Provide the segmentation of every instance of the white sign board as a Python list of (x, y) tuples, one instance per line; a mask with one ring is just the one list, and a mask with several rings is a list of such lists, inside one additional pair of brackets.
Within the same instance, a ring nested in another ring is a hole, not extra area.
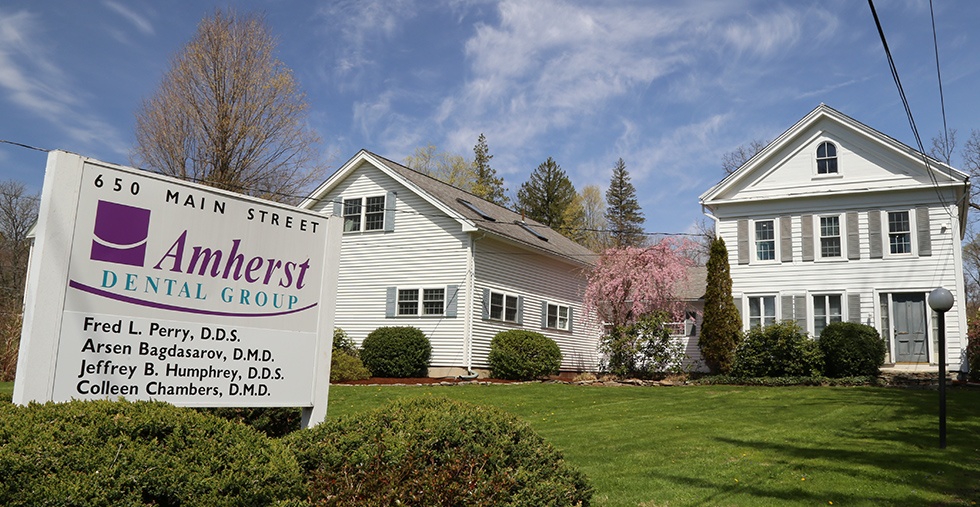
[(56, 151), (49, 156), (36, 239), (28, 280), (27, 306), (15, 391), (15, 402), (82, 399), (161, 400), (184, 406), (312, 406), (326, 403), (340, 229), (336, 218)]

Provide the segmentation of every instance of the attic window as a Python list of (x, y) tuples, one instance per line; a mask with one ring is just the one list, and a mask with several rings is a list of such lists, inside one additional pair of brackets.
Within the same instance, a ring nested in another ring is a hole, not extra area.
[(465, 206), (472, 211), (476, 213), (484, 219), (493, 222), (497, 221), (493, 217), (488, 214), (469, 201), (459, 198), (458, 197), (457, 201)]
[(817, 174), (838, 174), (837, 153), (837, 149), (835, 145), (829, 141), (825, 141), (818, 146), (817, 151)]
[(548, 242), (550, 240), (523, 222), (515, 221), (514, 223), (518, 225), (523, 229), (540, 240)]

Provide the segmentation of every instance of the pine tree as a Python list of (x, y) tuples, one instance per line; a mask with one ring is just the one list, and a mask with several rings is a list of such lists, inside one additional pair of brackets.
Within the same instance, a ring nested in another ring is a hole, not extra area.
[(641, 246), (646, 242), (642, 225), (645, 221), (636, 196), (636, 191), (630, 180), (630, 176), (621, 157), (614, 168), (609, 187), (606, 193), (607, 206), (605, 215), (614, 247)]
[(503, 185), (503, 178), (497, 176), (496, 172), (490, 165), (490, 161), (493, 157), (489, 152), (485, 137), (482, 132), (478, 137), (478, 142), (474, 147), (474, 156), (473, 166), (475, 178), (472, 188), (472, 193), (486, 200), (505, 207), (509, 205), (510, 199), (505, 195), (506, 190)]
[(584, 210), (573, 185), (567, 175), (550, 156), (544, 163), (540, 164), (527, 181), (522, 184), (517, 194), (517, 209), (529, 218), (539, 221), (573, 240), (580, 241), (584, 228)]
[(703, 323), (699, 340), (702, 357), (712, 373), (728, 374), (733, 363), (735, 349), (741, 337), (741, 316), (732, 299), (732, 284), (727, 249), (723, 239), (719, 237), (711, 241), (710, 256), (706, 266), (707, 274)]

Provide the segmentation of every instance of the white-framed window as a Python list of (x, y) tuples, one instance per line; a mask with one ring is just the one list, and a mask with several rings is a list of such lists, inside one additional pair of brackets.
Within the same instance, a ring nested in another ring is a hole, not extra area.
[(754, 221), (754, 241), (756, 254), (755, 259), (758, 261), (776, 261), (776, 244), (775, 221), (771, 220), (758, 220)]
[(385, 224), (385, 204), (386, 197), (382, 195), (378, 196), (349, 198), (343, 200), (344, 232), (354, 232), (384, 230)]
[(570, 330), (570, 319), (571, 311), (570, 306), (552, 303), (546, 303), (546, 312), (545, 325), (544, 327), (552, 329), (564, 330), (566, 331)]
[(503, 292), (489, 291), (488, 311), (487, 318), (491, 320), (497, 320), (507, 322), (518, 323), (520, 319), (519, 310), (519, 297), (515, 295), (502, 293)]
[(776, 295), (767, 295), (765, 296), (752, 296), (748, 297), (749, 309), (749, 328), (762, 327), (776, 323)]
[(819, 216), (819, 246), (820, 258), (838, 259), (842, 257), (843, 243), (843, 237), (841, 225), (840, 215), (832, 215), (828, 216)]
[(445, 288), (399, 288), (397, 292), (397, 316), (422, 316), (443, 315), (445, 312)]
[(895, 255), (908, 254), (912, 253), (911, 217), (909, 211), (890, 211), (887, 213), (889, 253)]
[(838, 174), (838, 167), (837, 148), (835, 144), (826, 140), (817, 147), (816, 159), (817, 163), (817, 175)]
[(843, 313), (842, 301), (843, 299), (841, 294), (821, 294), (813, 296), (813, 318), (814, 336), (819, 337), (825, 327), (833, 322), (841, 322)]

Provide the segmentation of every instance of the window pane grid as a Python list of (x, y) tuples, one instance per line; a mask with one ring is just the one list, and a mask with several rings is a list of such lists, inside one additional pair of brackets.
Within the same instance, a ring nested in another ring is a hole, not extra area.
[(835, 174), (838, 172), (837, 159), (837, 153), (836, 146), (832, 143), (828, 142), (824, 142), (817, 148), (817, 170), (818, 174)]
[(766, 221), (760, 221), (755, 223), (757, 260), (775, 260), (775, 241), (774, 222), (770, 220)]
[(518, 302), (517, 297), (513, 296), (506, 296), (505, 307), (505, 311), (504, 320), (511, 322), (516, 322), (517, 318)]
[(569, 307), (561, 305), (551, 304), (547, 304), (547, 310), (546, 327), (556, 329), (567, 330), (569, 327), (568, 323)]
[(423, 313), (426, 315), (440, 315), (443, 313), (444, 305), (444, 299), (445, 289), (423, 289)]
[(402, 289), (398, 291), (398, 315), (418, 315), (419, 303), (419, 291), (416, 289)]
[(344, 229), (345, 232), (356, 231), (360, 231), (361, 215), (361, 198), (355, 199), (345, 199), (343, 205)]
[(889, 212), (888, 216), (890, 253), (897, 254), (911, 253), (911, 233), (909, 216), (909, 212), (905, 211), (901, 212)]
[(841, 257), (841, 237), (839, 222), (839, 217), (834, 216), (830, 217), (820, 217), (821, 253), (821, 257)]
[(380, 230), (384, 228), (384, 220), (385, 196), (379, 196), (377, 197), (369, 197), (366, 199), (365, 220), (365, 230)]
[(495, 292), (491, 292), (488, 311), (488, 318), (490, 319), (516, 323), (518, 320), (518, 297)]
[(749, 297), (749, 312), (750, 316), (749, 320), (750, 328), (774, 324), (776, 321), (775, 296), (763, 296), (759, 297)]

